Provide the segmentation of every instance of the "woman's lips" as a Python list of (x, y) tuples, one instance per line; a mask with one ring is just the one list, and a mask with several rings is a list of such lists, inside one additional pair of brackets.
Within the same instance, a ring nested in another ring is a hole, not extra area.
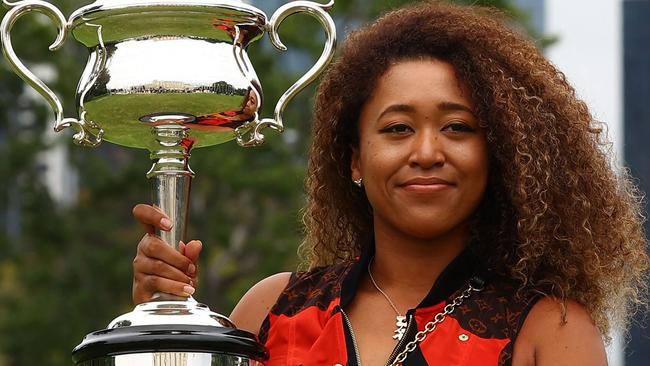
[(435, 177), (417, 177), (408, 180), (400, 185), (401, 188), (407, 191), (421, 193), (425, 193), (436, 192), (450, 188), (454, 185), (448, 181), (441, 178)]

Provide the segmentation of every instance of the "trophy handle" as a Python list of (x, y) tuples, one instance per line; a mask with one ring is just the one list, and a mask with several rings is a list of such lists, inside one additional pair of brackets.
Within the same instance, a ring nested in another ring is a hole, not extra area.
[(68, 127), (73, 127), (76, 133), (73, 137), (75, 142), (80, 145), (95, 146), (102, 142), (103, 130), (99, 128), (96, 137), (91, 136), (88, 128), (90, 124), (82, 119), (64, 118), (62, 104), (60, 100), (47, 85), (32, 73), (20, 60), (14, 51), (11, 40), (10, 33), (17, 19), (26, 14), (33, 11), (47, 15), (57, 25), (58, 33), (56, 40), (49, 47), (50, 51), (56, 51), (63, 45), (68, 34), (67, 21), (59, 9), (53, 5), (44, 1), (36, 0), (12, 2), (3, 0), (4, 5), (10, 8), (0, 24), (0, 36), (3, 52), (6, 59), (15, 73), (35, 90), (44, 97), (54, 111), (56, 119), (54, 129), (57, 133)]
[[(274, 118), (266, 118), (249, 123), (242, 126), (235, 131), (238, 144), (245, 147), (256, 146), (263, 143), (265, 137), (261, 130), (269, 127), (277, 131), (282, 132), (284, 128), (282, 119), (282, 115), (288, 103), (301, 91), (318, 77), (333, 58), (336, 41), (336, 31), (334, 22), (331, 16), (327, 13), (334, 5), (334, 0), (330, 0), (327, 4), (321, 4), (309, 1), (295, 1), (284, 5), (275, 12), (267, 25), (271, 42), (279, 51), (286, 51), (287, 47), (281, 42), (278, 32), (279, 25), (288, 17), (296, 13), (306, 13), (319, 20), (325, 29), (327, 38), (322, 54), (314, 65), (278, 99), (274, 112)], [(250, 133), (250, 138), (246, 141), (239, 129), (247, 129)]]

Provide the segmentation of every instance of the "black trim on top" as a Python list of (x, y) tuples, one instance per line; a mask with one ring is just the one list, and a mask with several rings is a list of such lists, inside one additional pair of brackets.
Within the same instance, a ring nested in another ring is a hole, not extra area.
[(375, 253), (375, 247), (374, 242), (365, 245), (359, 258), (355, 261), (343, 280), (341, 287), (340, 302), (341, 308), (346, 308), (352, 301), (358, 289), (361, 278)]
[[(469, 279), (476, 274), (487, 272), (479, 266), (474, 254), (469, 248), (465, 248), (457, 257), (453, 259), (441, 273), (427, 294), (416, 308), (428, 307), (439, 303), (447, 299), (454, 293), (460, 289), (465, 287)], [(340, 306), (344, 308), (351, 303), (357, 291), (361, 278), (364, 274), (372, 257), (375, 255), (375, 248), (374, 241), (364, 247), (361, 255), (348, 272), (342, 283), (340, 299)]]
[(457, 291), (466, 286), (470, 278), (476, 274), (482, 272), (478, 270), (478, 266), (473, 253), (469, 248), (465, 248), (459, 255), (450, 262), (437, 278), (429, 292), (416, 308), (422, 308), (431, 306), (439, 303), (447, 299)]

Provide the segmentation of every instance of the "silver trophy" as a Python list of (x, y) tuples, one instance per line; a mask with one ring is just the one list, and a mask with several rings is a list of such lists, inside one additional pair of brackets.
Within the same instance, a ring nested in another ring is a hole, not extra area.
[[(36, 0), (11, 2), (3, 0), (4, 5), (10, 9), (2, 20), (0, 31), (4, 55), (16, 73), (47, 100), (55, 112), (55, 131), (73, 128), (75, 143), (86, 146), (95, 146), (104, 141), (149, 151), (153, 164), (147, 175), (153, 183), (153, 203), (162, 209), (175, 223), (171, 232), (157, 232), (165, 242), (177, 249), (185, 234), (191, 178), (195, 175), (187, 164), (192, 148), (219, 144), (235, 139), (240, 146), (255, 146), (264, 142), (263, 129), (283, 130), (282, 114), (288, 102), (319, 75), (332, 58), (336, 39), (334, 22), (327, 12), (335, 3), (321, 4), (308, 1), (293, 1), (279, 8), (270, 19), (260, 10), (239, 0), (98, 0), (75, 11), (68, 20), (53, 4)], [(264, 363), (265, 351), (252, 334), (236, 329), (227, 317), (213, 312), (193, 299), (178, 298), (167, 294), (158, 294), (152, 300), (113, 320), (106, 329), (89, 334), (73, 352), (74, 363), (84, 366), (123, 365), (258, 365)], [(296, 13), (306, 13), (318, 19), (326, 31), (325, 47), (317, 63), (282, 95), (275, 108), (273, 118), (260, 118), (258, 113), (262, 104), (262, 87), (247, 55), (247, 46), (268, 32), (273, 45), (280, 50), (286, 50), (278, 35), (278, 28), (285, 18)], [(77, 88), (76, 98), (79, 118), (65, 118), (59, 98), (18, 59), (11, 44), (10, 32), (16, 20), (28, 12), (39, 12), (49, 16), (58, 28), (58, 37), (50, 47), (53, 52), (62, 45), (69, 34), (88, 48), (90, 56)]]

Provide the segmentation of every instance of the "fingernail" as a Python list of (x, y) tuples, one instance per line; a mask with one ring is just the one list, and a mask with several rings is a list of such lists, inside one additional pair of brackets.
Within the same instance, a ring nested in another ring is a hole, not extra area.
[(193, 276), (195, 274), (196, 270), (196, 266), (194, 264), (190, 264), (188, 267), (187, 273), (189, 276)]
[(183, 291), (189, 296), (193, 295), (195, 292), (195, 288), (194, 288), (190, 286), (184, 286)]
[(167, 230), (171, 229), (173, 224), (172, 224), (171, 220), (170, 220), (166, 218), (162, 218), (160, 221), (160, 224), (163, 229)]

